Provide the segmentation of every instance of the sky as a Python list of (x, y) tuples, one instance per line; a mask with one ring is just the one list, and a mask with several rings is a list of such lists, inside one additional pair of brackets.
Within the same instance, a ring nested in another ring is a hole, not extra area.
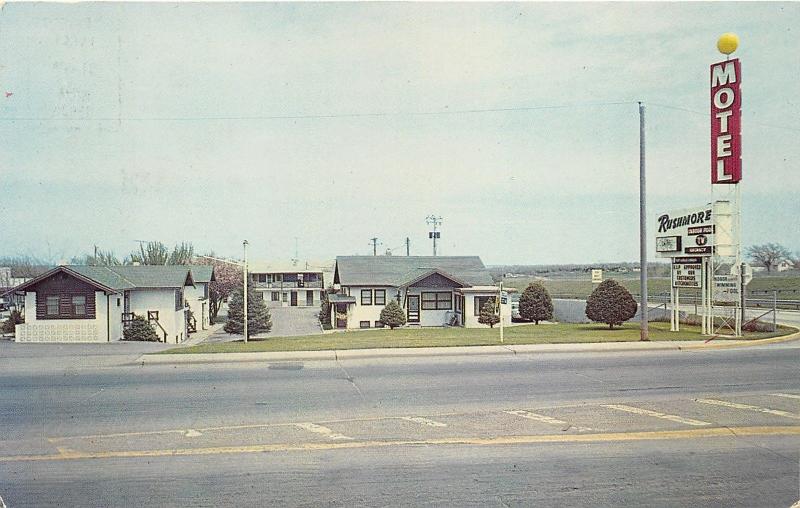
[(480, 255), (486, 264), (592, 263), (639, 260), (639, 100), (645, 104), (649, 257), (654, 259), (655, 216), (661, 212), (704, 204), (713, 198), (710, 180), (709, 65), (725, 59), (716, 49), (716, 39), (725, 31), (739, 34), (742, 69), (742, 217), (744, 246), (774, 241), (800, 252), (800, 56), (798, 3), (183, 3), (108, 3), (6, 3), (0, 12), (0, 90), (0, 124), (0, 255), (27, 255), (63, 259), (91, 251), (94, 244), (123, 256), (138, 247), (136, 240), (191, 241), (198, 250), (239, 258), (246, 238), (251, 259), (276, 260), (298, 257), (323, 261), (341, 255), (372, 254), (371, 238), (378, 237), (378, 251), (404, 255), (407, 236), (413, 256), (433, 253), (425, 217), (442, 216), (439, 255)]

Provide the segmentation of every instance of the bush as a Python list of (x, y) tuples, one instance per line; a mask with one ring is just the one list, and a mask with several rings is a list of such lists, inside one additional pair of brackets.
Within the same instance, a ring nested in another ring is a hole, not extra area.
[(520, 317), (533, 322), (538, 325), (539, 321), (548, 320), (553, 320), (553, 304), (550, 295), (544, 286), (541, 283), (535, 282), (528, 285), (520, 297), (519, 304), (519, 309)]
[[(263, 299), (251, 288), (248, 289), (248, 336), (255, 334), (269, 332), (272, 326), (270, 313)], [(224, 330), (230, 334), (243, 334), (244, 324), (243, 291), (239, 286), (231, 295), (229, 299), (229, 304), (227, 316), (227, 320), (224, 326)]]
[(494, 324), (499, 324), (500, 318), (496, 310), (495, 298), (489, 298), (480, 309), (480, 314), (478, 320), (479, 323), (486, 324), (493, 328)]
[(586, 309), (586, 315), (591, 321), (609, 324), (609, 329), (619, 325), (635, 316), (638, 306), (629, 291), (613, 279), (608, 279), (598, 285), (587, 300)]
[(323, 297), (321, 302), (321, 306), (319, 314), (319, 319), (323, 329), (331, 329), (331, 319), (330, 314), (331, 304), (328, 299), (327, 293), (323, 293)]
[(388, 304), (383, 308), (380, 314), (380, 320), (391, 329), (404, 325), (406, 322), (406, 317), (405, 313), (398, 303), (394, 300), (390, 300)]
[(137, 316), (135, 315), (128, 327), (124, 328), (123, 333), (123, 340), (128, 341), (135, 341), (158, 342), (159, 338), (153, 327), (151, 325), (143, 316)]
[(24, 317), (20, 311), (16, 310), (12, 310), (9, 317), (4, 321), (0, 327), (0, 332), (3, 333), (11, 334), (15, 333), (15, 325), (24, 323)]

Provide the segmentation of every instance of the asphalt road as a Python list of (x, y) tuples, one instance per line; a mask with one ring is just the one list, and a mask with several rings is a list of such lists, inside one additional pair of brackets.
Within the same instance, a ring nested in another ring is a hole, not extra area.
[(416, 358), (307, 363), (152, 366), (118, 365), (133, 360), (137, 354), (89, 354), (83, 345), (74, 358), (65, 353), (47, 360), (48, 348), (0, 343), (0, 495), (8, 506), (219, 506), (420, 505), (491, 506), (789, 506), (800, 498), (800, 342), (731, 350), (606, 354), (551, 354), (504, 357)]

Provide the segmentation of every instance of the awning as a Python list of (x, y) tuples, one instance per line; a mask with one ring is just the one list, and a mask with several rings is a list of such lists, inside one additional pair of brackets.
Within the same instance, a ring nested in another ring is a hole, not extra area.
[(349, 303), (356, 304), (356, 298), (352, 296), (349, 296), (341, 294), (328, 294), (327, 297), (330, 303)]

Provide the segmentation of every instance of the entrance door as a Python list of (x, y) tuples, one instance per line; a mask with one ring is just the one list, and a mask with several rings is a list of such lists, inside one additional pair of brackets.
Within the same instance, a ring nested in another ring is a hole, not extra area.
[(419, 323), (420, 318), (419, 295), (409, 295), (408, 298), (407, 321), (410, 323)]
[(335, 320), (336, 328), (346, 328), (347, 324), (347, 308), (346, 304), (337, 303), (335, 307)]
[(298, 292), (296, 291), (291, 291), (291, 298), (290, 305), (293, 306), (297, 306), (298, 304)]
[(310, 290), (306, 290), (306, 306), (313, 306), (314, 304), (313, 299), (314, 301), (314, 292)]

